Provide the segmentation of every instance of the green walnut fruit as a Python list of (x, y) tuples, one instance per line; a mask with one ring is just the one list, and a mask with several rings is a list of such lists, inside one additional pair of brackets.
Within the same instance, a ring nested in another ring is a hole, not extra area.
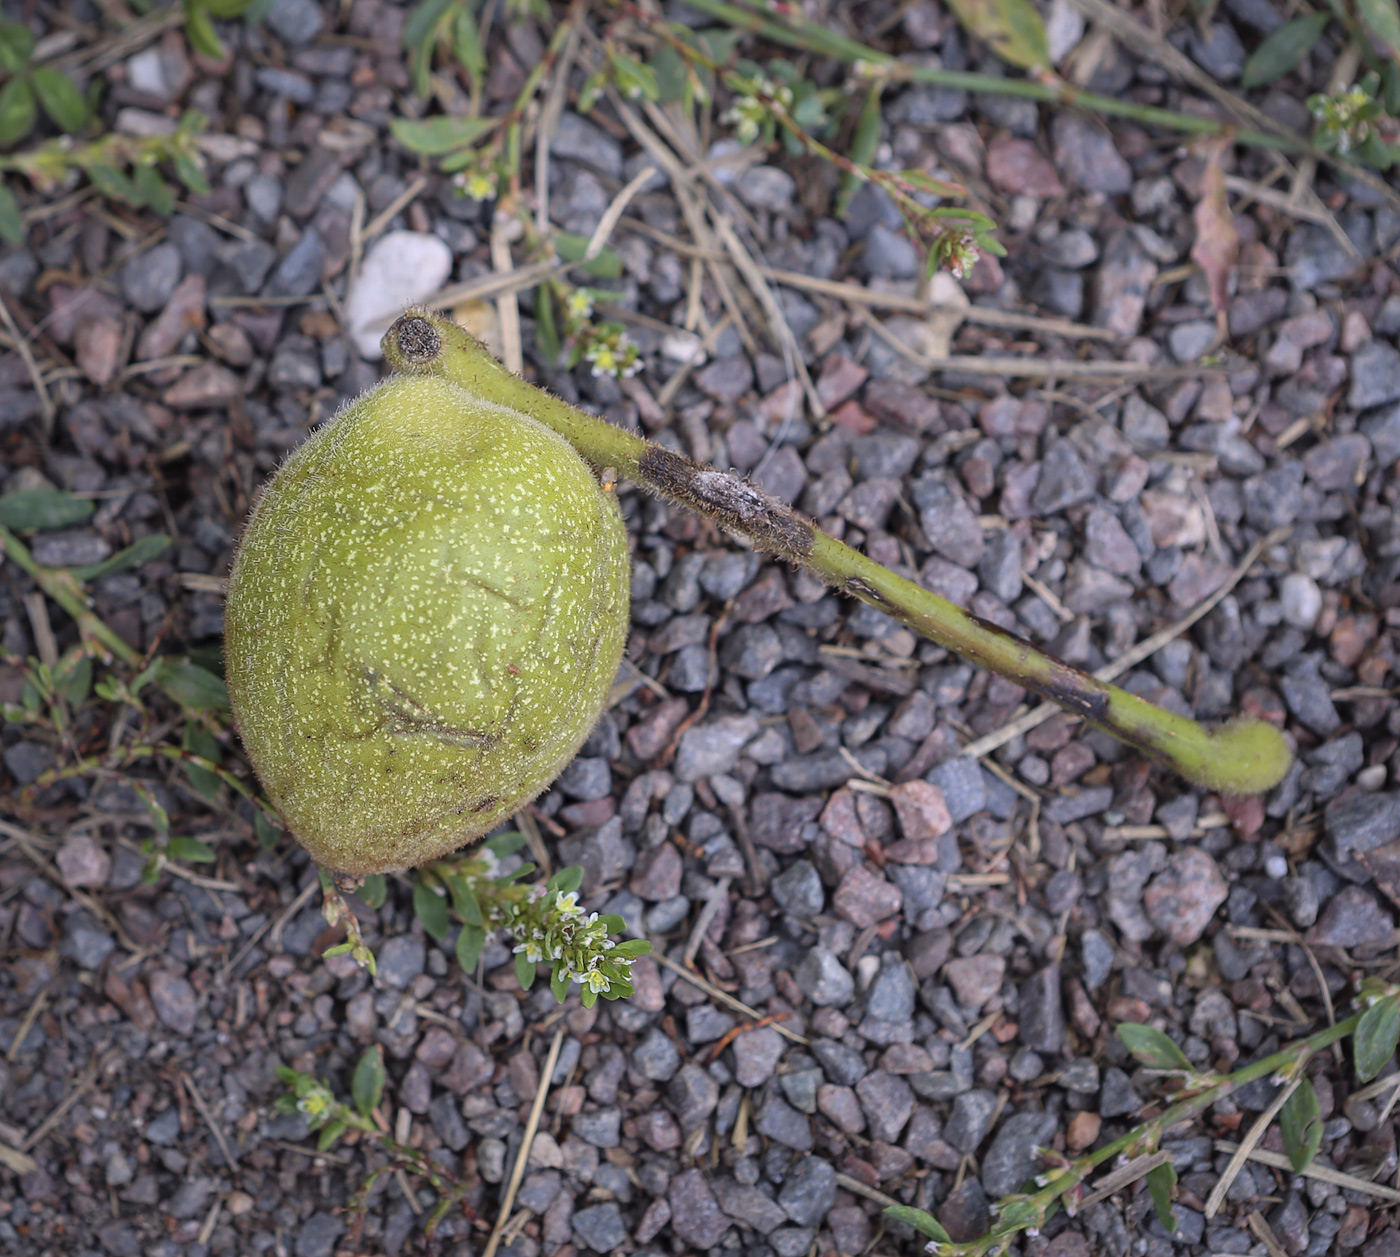
[(566, 440), (523, 413), (436, 376), (398, 376), (371, 390), (305, 443), (269, 482), (250, 517), (231, 574), (226, 612), (226, 677), (240, 734), (258, 776), (292, 832), (321, 866), (353, 874), (382, 872), (430, 862), (482, 836), (540, 793), (573, 757), (597, 720), (620, 661), (628, 621), (629, 553), (617, 502)]

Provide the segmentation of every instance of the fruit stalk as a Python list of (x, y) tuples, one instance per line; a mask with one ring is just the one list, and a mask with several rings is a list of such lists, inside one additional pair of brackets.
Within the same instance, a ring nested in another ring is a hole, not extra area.
[(1230, 795), (1256, 794), (1276, 786), (1288, 769), (1292, 755), (1280, 731), (1260, 720), (1239, 717), (1214, 732), (1057, 660), (1023, 639), (923, 589), (821, 531), (812, 521), (733, 475), (697, 465), (686, 457), (589, 415), (511, 374), (469, 333), (434, 313), (419, 310), (406, 313), (389, 330), (382, 344), (387, 361), (402, 373), (439, 376), (529, 414), (561, 435), (600, 470), (630, 479), (661, 497), (702, 514), (764, 551), (809, 569), (828, 584), (880, 610), (926, 638), (1027, 688), (1128, 744), (1192, 782)]

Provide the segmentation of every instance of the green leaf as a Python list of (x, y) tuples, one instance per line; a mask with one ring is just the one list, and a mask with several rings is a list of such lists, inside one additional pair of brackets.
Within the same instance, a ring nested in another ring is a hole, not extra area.
[(585, 985), (581, 991), (581, 1002), (584, 1008), (591, 1009), (596, 1004), (598, 997), (598, 993)]
[(451, 894), (454, 908), (465, 924), (471, 926), (484, 927), (484, 918), (472, 887), (466, 878), (458, 875), (446, 875), (444, 879)]
[(1049, 69), (1051, 63), (1047, 37), (1043, 20), (1028, 0), (949, 0), (949, 6), (963, 27), (971, 34), (986, 43), (997, 55), (1010, 64), (1023, 69)]
[(577, 102), (578, 113), (586, 114), (590, 113), (607, 86), (607, 76), (605, 70), (601, 69), (588, 76), (580, 89)]
[(419, 120), (399, 118), (391, 121), (391, 130), (396, 139), (411, 151), (430, 156), (442, 155), (467, 146), (497, 127), (498, 119), (439, 115), (431, 118)]
[(476, 970), (486, 939), (486, 934), (483, 928), (472, 926), (464, 926), (459, 934), (456, 946), (456, 954), (463, 971), (469, 974)]
[(618, 914), (608, 914), (600, 917), (598, 924), (609, 934), (621, 932), (626, 930), (626, 921)]
[(951, 1237), (939, 1222), (930, 1214), (923, 1210), (904, 1205), (889, 1205), (884, 1209), (885, 1216), (895, 1221), (901, 1222), (930, 1239), (940, 1243), (951, 1243)]
[(1310, 1164), (1318, 1149), (1323, 1132), (1317, 1096), (1311, 1080), (1305, 1075), (1284, 1104), (1279, 1115), (1280, 1130), (1286, 1152), (1295, 1172), (1302, 1173)]
[(54, 686), (59, 695), (73, 707), (80, 706), (86, 699), (91, 689), (92, 677), (92, 660), (83, 653), (66, 655), (60, 662), (54, 673)]
[(518, 831), (508, 831), (487, 840), (483, 846), (499, 859), (503, 859), (527, 846), (529, 841), (526, 835)]
[(578, 891), (581, 885), (583, 877), (583, 868), (576, 866), (571, 866), (558, 870), (549, 880), (546, 889), (556, 891), (561, 895), (565, 895)]
[(328, 1151), (346, 1130), (346, 1122), (337, 1120), (330, 1122), (323, 1128), (318, 1137), (317, 1144), (318, 1150), (323, 1152)]
[(557, 363), (561, 347), (556, 325), (553, 290), (550, 284), (541, 284), (536, 293), (536, 310), (535, 337), (538, 350), (547, 365), (552, 366)]
[(216, 31), (208, 10), (199, 0), (186, 0), (184, 6), (186, 35), (192, 47), (197, 52), (214, 61), (222, 61), (226, 55), (226, 50)]
[(7, 74), (16, 74), (25, 67), (33, 53), (35, 46), (35, 38), (27, 26), (23, 24), (5, 21), (0, 21), (0, 69)]
[(1400, 1037), (1400, 997), (1390, 996), (1374, 1004), (1362, 1015), (1353, 1040), (1354, 1061), (1358, 1078), (1363, 1082), (1368, 1082), (1376, 1076), (1393, 1055)]
[[(598, 278), (613, 279), (619, 278), (622, 273), (622, 261), (619, 255), (605, 247), (592, 260), (580, 264), (585, 273)], [(589, 242), (587, 237), (566, 232), (556, 232), (553, 237), (554, 247), (561, 260), (567, 263), (579, 262), (586, 251)]]
[(1117, 1027), (1118, 1037), (1137, 1060), (1150, 1067), (1160, 1069), (1178, 1069), (1193, 1070), (1192, 1065), (1175, 1042), (1162, 1032), (1149, 1026), (1125, 1022)]
[(227, 689), (222, 679), (184, 657), (162, 656), (154, 677), (155, 682), (166, 695), (184, 707), (196, 710), (208, 710), (226, 712), (230, 710)]
[(384, 874), (372, 874), (366, 876), (358, 892), (359, 896), (366, 905), (376, 911), (384, 904), (387, 894), (387, 883)]
[(563, 962), (556, 962), (551, 975), (550, 983), (551, 991), (557, 1002), (562, 1003), (566, 1000), (570, 986), (570, 980)]
[(1171, 1206), (1172, 1198), (1172, 1190), (1178, 1180), (1174, 1165), (1170, 1160), (1153, 1168), (1146, 1176), (1147, 1183), (1157, 1217), (1163, 1226), (1169, 1233), (1175, 1233), (1177, 1226), (1177, 1218)]
[(1357, 14), (1364, 26), (1385, 45), (1391, 54), (1400, 54), (1400, 7), (1395, 0), (1357, 0), (1356, 7)]
[(351, 1093), (356, 1108), (362, 1116), (369, 1117), (378, 1106), (382, 1099), (386, 1078), (383, 1047), (376, 1043), (364, 1053), (357, 1064), (352, 1079)]
[(1400, 113), (1400, 66), (1393, 60), (1388, 60), (1385, 64), (1382, 74), (1382, 96), (1385, 112), (1393, 117)]
[(0, 181), (0, 237), (14, 246), (23, 247), (26, 237), (26, 229), (18, 201), (8, 184)]
[(165, 535), (156, 534), (142, 538), (101, 562), (69, 569), (77, 579), (85, 581), (95, 580), (148, 562), (164, 554), (172, 544), (171, 538)]
[(167, 843), (166, 854), (169, 858), (183, 860), (192, 863), (213, 863), (217, 857), (215, 850), (205, 843), (191, 836), (172, 836)]
[[(873, 163), (881, 135), (883, 120), (881, 105), (882, 82), (876, 81), (868, 91), (860, 113), (848, 155), (851, 160), (861, 166), (869, 166)], [(851, 200), (865, 181), (851, 171), (843, 175), (842, 184), (835, 211), (836, 217), (844, 220), (848, 214)]]
[(521, 987), (525, 991), (529, 991), (535, 980), (537, 968), (536, 963), (527, 959), (524, 953), (516, 953), (514, 957), (514, 970)]
[(283, 830), (269, 818), (261, 808), (256, 808), (254, 815), (255, 836), (260, 846), (265, 849), (270, 849), (276, 846), (282, 837)]
[(170, 825), (169, 815), (165, 809), (148, 786), (143, 782), (132, 781), (131, 785), (140, 798), (153, 824), (158, 831), (163, 833), (168, 832)]
[(611, 66), (618, 91), (625, 99), (657, 101), (661, 97), (657, 77), (653, 70), (635, 58), (619, 52), (612, 52), (610, 56)]
[(184, 152), (176, 152), (171, 159), (177, 177), (185, 188), (195, 195), (209, 195), (210, 186), (199, 162), (194, 156)]
[(687, 64), (678, 52), (669, 45), (661, 45), (651, 54), (651, 68), (657, 83), (659, 100), (664, 103), (683, 100), (689, 79)]
[(93, 513), (94, 503), (90, 500), (77, 498), (68, 493), (49, 489), (31, 489), (11, 492), (0, 496), (0, 525), (17, 532), (38, 531), (67, 527), (84, 521)]
[[(223, 750), (216, 738), (200, 725), (191, 722), (186, 725), (182, 740), (183, 748), (214, 763), (219, 763), (222, 759)], [(201, 765), (187, 762), (184, 766), (187, 777), (194, 789), (204, 798), (211, 801), (217, 798), (221, 783), (217, 775)]]
[(1294, 69), (1311, 50), (1330, 20), (1328, 13), (1310, 13), (1284, 23), (1267, 36), (1245, 62), (1241, 77), (1241, 85), (1245, 90), (1262, 86), (1277, 80)]
[(89, 178), (102, 194), (109, 198), (124, 201), (134, 205), (142, 204), (142, 198), (129, 178), (118, 168), (109, 164), (95, 163), (87, 168)]
[(37, 67), (32, 70), (30, 77), (35, 94), (46, 115), (65, 133), (73, 134), (81, 130), (88, 118), (87, 106), (79, 89), (67, 75), (48, 67)]
[(423, 0), (404, 23), (402, 34), (404, 47), (411, 50), (421, 48), (425, 42), (431, 40), (444, 18), (458, 0)]
[(465, 6), (458, 10), (452, 24), (452, 40), (454, 53), (468, 73), (473, 82), (479, 84), (484, 81), (486, 74), (486, 58), (481, 46), (477, 19), (471, 8)]
[(167, 216), (173, 213), (175, 201), (172, 191), (153, 165), (140, 164), (135, 167), (133, 174), (133, 184), (146, 205), (150, 206), (158, 215)]
[(535, 865), (531, 863), (525, 863), (516, 869), (495, 879), (499, 885), (508, 885), (518, 881), (528, 876), (535, 871)]
[(225, 21), (244, 16), (249, 12), (251, 6), (249, 0), (205, 0), (204, 6), (214, 18)]
[(449, 918), (447, 900), (420, 878), (415, 884), (413, 894), (413, 903), (415, 914), (427, 933), (432, 937), (440, 941), (446, 938), (449, 928)]

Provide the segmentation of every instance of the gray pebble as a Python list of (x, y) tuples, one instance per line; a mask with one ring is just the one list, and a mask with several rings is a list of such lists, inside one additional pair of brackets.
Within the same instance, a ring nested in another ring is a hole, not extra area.
[(580, 163), (608, 178), (620, 180), (623, 174), (623, 155), (621, 143), (596, 125), (572, 112), (565, 112), (560, 118), (556, 132), (550, 143), (550, 151), (559, 158)]
[(422, 939), (399, 935), (388, 939), (380, 948), (376, 956), (380, 983), (389, 988), (402, 990), (408, 987), (412, 980), (424, 972), (426, 961), (426, 948)]
[(790, 915), (805, 919), (819, 914), (825, 906), (825, 894), (820, 878), (812, 864), (806, 860), (798, 860), (770, 883), (770, 891), (781, 908)]
[(275, 0), (264, 19), (267, 24), (280, 39), (289, 44), (307, 44), (316, 37), (323, 28), (324, 20), (319, 8), (313, 0)]
[(614, 1202), (610, 1201), (580, 1210), (572, 1215), (571, 1224), (574, 1235), (584, 1247), (598, 1253), (608, 1253), (622, 1246), (628, 1240), (628, 1230), (619, 1206)]
[(842, 1007), (849, 1001), (854, 993), (854, 979), (835, 954), (823, 946), (816, 946), (809, 951), (793, 974), (798, 985), (816, 1005)]
[(986, 1137), (997, 1109), (997, 1099), (991, 1092), (983, 1090), (971, 1090), (957, 1096), (943, 1134), (944, 1140), (959, 1151), (972, 1155)]
[(333, 1214), (319, 1212), (311, 1215), (298, 1230), (295, 1247), (296, 1257), (332, 1257), (337, 1240), (344, 1233), (346, 1224), (341, 1218)]
[(981, 1182), (989, 1197), (997, 1199), (1020, 1189), (1035, 1173), (1039, 1165), (1038, 1147), (1049, 1142), (1058, 1126), (1058, 1119), (1053, 1114), (1035, 1113), (1016, 1113), (1004, 1121), (981, 1161)]
[(39, 564), (55, 567), (79, 566), (101, 562), (111, 554), (111, 546), (101, 534), (89, 529), (67, 529), (43, 533), (34, 538), (31, 548), (32, 555)]
[(183, 263), (179, 249), (173, 243), (166, 241), (132, 258), (123, 268), (121, 274), (122, 292), (129, 304), (146, 314), (156, 313), (164, 307), (182, 277)]
[(655, 1027), (632, 1049), (631, 1058), (633, 1067), (644, 1077), (653, 1081), (667, 1081), (675, 1075), (681, 1064), (679, 1050), (669, 1036), (659, 1027)]
[(806, 1156), (797, 1161), (786, 1177), (778, 1197), (778, 1203), (790, 1220), (801, 1226), (817, 1226), (835, 1203), (837, 1187), (835, 1170), (826, 1159), (815, 1156)]

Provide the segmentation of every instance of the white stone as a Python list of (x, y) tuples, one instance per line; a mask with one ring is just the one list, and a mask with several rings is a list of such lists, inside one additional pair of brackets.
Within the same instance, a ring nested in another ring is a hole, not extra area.
[(1316, 581), (1304, 573), (1294, 572), (1286, 576), (1282, 583), (1280, 600), (1282, 605), (1284, 619), (1292, 626), (1304, 631), (1312, 631), (1322, 608), (1322, 593)]
[(706, 361), (708, 356), (704, 350), (701, 338), (692, 333), (681, 330), (673, 330), (663, 336), (660, 347), (661, 356), (668, 361), (680, 364), (688, 364), (699, 367)]
[(1046, 31), (1051, 63), (1057, 67), (1081, 41), (1086, 29), (1085, 17), (1071, 0), (1051, 0), (1047, 14)]
[(447, 244), (436, 235), (400, 230), (385, 234), (370, 249), (346, 301), (346, 319), (349, 332), (361, 356), (370, 361), (381, 358), (380, 340), (390, 324), (404, 309), (424, 300), (439, 290), (450, 276), (454, 257)]
[(126, 65), (128, 87), (133, 91), (163, 100), (169, 98), (170, 87), (166, 79), (160, 48), (151, 47), (129, 58)]

